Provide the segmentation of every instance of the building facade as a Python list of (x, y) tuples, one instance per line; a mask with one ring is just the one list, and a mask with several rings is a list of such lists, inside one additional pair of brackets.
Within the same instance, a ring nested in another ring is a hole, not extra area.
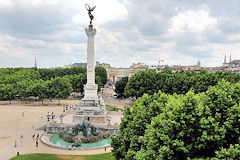
[(236, 68), (240, 67), (240, 60), (234, 60), (229, 63), (229, 67)]
[(96, 66), (100, 66), (105, 68), (107, 72), (108, 82), (110, 85), (114, 84), (119, 80), (120, 80), (124, 77), (130, 77), (136, 73), (140, 71), (147, 70), (147, 65), (144, 63), (133, 63), (130, 68), (119, 68), (111, 67), (110, 64), (103, 63), (97, 62), (96, 61)]

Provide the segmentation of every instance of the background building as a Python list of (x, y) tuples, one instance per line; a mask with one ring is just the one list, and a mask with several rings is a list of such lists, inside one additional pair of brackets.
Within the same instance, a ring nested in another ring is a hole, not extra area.
[(108, 83), (111, 85), (117, 83), (115, 82), (123, 78), (124, 77), (130, 77), (134, 74), (140, 71), (147, 70), (148, 66), (144, 63), (143, 62), (139, 63), (134, 63), (129, 67), (131, 68), (119, 68), (111, 67), (110, 64), (103, 63), (97, 62), (96, 61), (96, 66), (100, 66), (105, 68), (107, 71)]
[(229, 63), (229, 67), (236, 68), (240, 67), (240, 60), (234, 60)]
[(72, 67), (87, 67), (87, 63), (75, 63), (70, 66)]

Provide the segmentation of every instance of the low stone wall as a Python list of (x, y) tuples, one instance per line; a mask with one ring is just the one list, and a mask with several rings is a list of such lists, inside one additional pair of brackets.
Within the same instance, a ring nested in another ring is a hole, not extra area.
[(119, 129), (117, 128), (98, 128), (101, 130), (106, 131), (112, 135), (115, 136), (115, 135), (119, 135)]
[(64, 131), (64, 126), (51, 126), (46, 128), (46, 133), (48, 134), (61, 133)]
[[(47, 127), (46, 129), (46, 133), (49, 134), (53, 134), (62, 133), (64, 131), (64, 127), (62, 126), (53, 126), (55, 127), (51, 126), (53, 127)], [(108, 132), (109, 133), (114, 136), (119, 134), (119, 129), (117, 128), (110, 128), (98, 127), (99, 130)]]
[(40, 142), (47, 146), (52, 148), (66, 150), (90, 150), (99, 149), (107, 147), (110, 147), (110, 145), (111, 144), (98, 147), (84, 148), (80, 148), (64, 147), (58, 146), (54, 144), (51, 143), (49, 139), (51, 136), (51, 134), (46, 134), (42, 135), (40, 139), (42, 141)]

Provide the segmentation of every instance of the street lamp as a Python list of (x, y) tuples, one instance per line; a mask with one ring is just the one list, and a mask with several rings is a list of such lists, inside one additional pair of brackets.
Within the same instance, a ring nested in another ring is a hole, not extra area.
[(49, 111), (46, 116), (47, 118), (48, 123), (50, 120), (51, 114), (50, 116)]
[(109, 126), (110, 126), (111, 118), (113, 117), (109, 116), (107, 117), (108, 125)]

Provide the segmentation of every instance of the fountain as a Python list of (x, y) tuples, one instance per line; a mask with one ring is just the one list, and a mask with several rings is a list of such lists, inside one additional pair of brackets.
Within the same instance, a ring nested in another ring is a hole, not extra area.
[(111, 135), (109, 133), (105, 131), (101, 131), (90, 123), (90, 122), (83, 119), (76, 125), (74, 126), (68, 126), (64, 127), (64, 129), (62, 133), (59, 133), (61, 138), (66, 141), (71, 143), (75, 143), (72, 145), (76, 147), (81, 146), (81, 143), (89, 143), (96, 142), (102, 139), (107, 138)]
[(90, 144), (91, 147), (91, 144), (89, 143), (93, 143), (97, 144), (97, 147), (101, 147), (101, 143), (106, 142), (108, 142), (108, 144), (104, 143), (104, 145), (108, 145), (109, 143), (109, 138), (110, 134), (106, 131), (100, 130), (84, 119), (81, 120), (81, 121), (76, 124), (72, 126), (68, 126), (60, 127), (62, 129), (52, 130), (48, 130), (47, 133), (51, 135), (49, 139), (49, 142), (51, 142), (53, 146), (57, 146), (60, 147), (62, 146), (66, 148), (82, 148), (83, 143), (85, 146), (84, 148)]

